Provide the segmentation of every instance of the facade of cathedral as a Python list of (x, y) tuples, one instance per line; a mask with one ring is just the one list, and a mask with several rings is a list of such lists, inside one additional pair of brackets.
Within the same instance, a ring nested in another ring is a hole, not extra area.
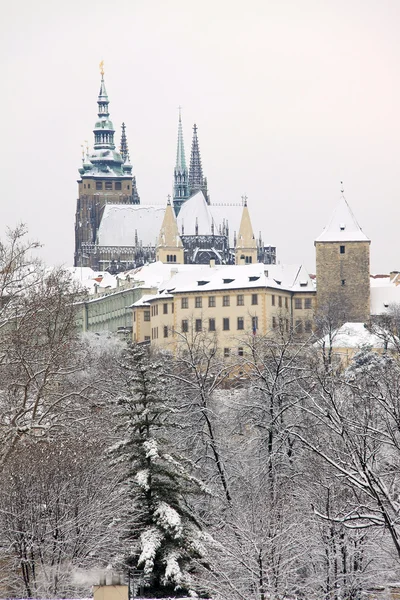
[[(120, 151), (116, 150), (114, 139), (115, 132), (109, 113), (109, 101), (102, 72), (100, 91), (98, 98), (98, 117), (94, 130), (94, 147), (91, 153), (87, 150), (80, 169), (79, 189), (75, 225), (75, 265), (114, 273), (137, 267), (156, 260), (156, 256), (175, 257), (175, 261), (191, 264), (208, 264), (212, 259), (217, 264), (228, 264), (256, 262), (276, 264), (276, 247), (264, 245), (261, 232), (256, 240), (252, 229), (246, 201), (238, 204), (211, 204), (206, 179), (203, 174), (196, 124), (194, 125), (189, 171), (186, 164), (181, 114), (179, 112), (177, 154), (174, 172), (173, 210), (160, 204), (142, 204), (138, 192), (130, 161), (125, 123), (122, 127)], [(176, 252), (164, 251), (162, 244), (165, 239), (162, 234), (166, 212), (176, 220), (179, 244)], [(242, 224), (244, 216), (246, 225)]]

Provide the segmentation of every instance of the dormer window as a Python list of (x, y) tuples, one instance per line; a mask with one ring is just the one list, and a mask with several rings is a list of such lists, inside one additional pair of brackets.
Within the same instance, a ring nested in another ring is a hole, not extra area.
[(256, 281), (261, 278), (259, 277), (261, 276), (250, 276), (249, 278), (249, 282)]
[(228, 284), (233, 282), (234, 280), (235, 279), (227, 278), (225, 279), (224, 277), (223, 282), (224, 284)]

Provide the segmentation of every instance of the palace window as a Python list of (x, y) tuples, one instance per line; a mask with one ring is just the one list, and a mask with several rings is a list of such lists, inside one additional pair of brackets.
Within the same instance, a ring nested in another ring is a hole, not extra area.
[(163, 305), (163, 314), (168, 314), (168, 305), (169, 304), (165, 303)]
[(181, 308), (183, 309), (187, 309), (188, 307), (188, 298), (186, 297), (182, 298), (181, 299)]
[(282, 297), (280, 296), (278, 296), (278, 305), (281, 309), (282, 307)]
[(223, 297), (223, 306), (226, 307), (230, 306), (230, 296), (226, 295), (224, 296)]
[(244, 295), (242, 294), (238, 294), (237, 297), (237, 306), (243, 306), (244, 304)]
[(223, 318), (223, 329), (224, 331), (228, 331), (230, 329), (230, 325), (229, 318)]
[(304, 302), (304, 308), (307, 309), (311, 309), (312, 307), (312, 299), (310, 298), (306, 298)]
[(224, 357), (229, 357), (230, 355), (230, 348), (225, 347), (224, 350)]
[(202, 297), (195, 297), (195, 308), (202, 308)]
[(210, 318), (209, 321), (209, 331), (216, 331), (215, 319), (214, 318)]
[(258, 328), (258, 318), (259, 317), (255, 316), (253, 317), (252, 318), (252, 326), (253, 334)]
[(103, 188), (103, 183), (101, 181), (97, 181), (96, 184), (96, 190), (102, 190)]
[(295, 298), (295, 309), (302, 309), (302, 299), (300, 298)]
[(202, 319), (196, 319), (195, 324), (195, 331), (197, 332), (201, 332), (202, 330)]
[(243, 347), (238, 347), (238, 356), (242, 356), (244, 355), (244, 351)]
[(243, 330), (244, 328), (244, 318), (242, 317), (238, 317), (237, 320), (237, 329), (239, 330)]
[(188, 324), (188, 320), (186, 319), (184, 320), (182, 320), (181, 327), (183, 333), (187, 333), (189, 329)]
[(215, 307), (216, 305), (216, 300), (215, 296), (209, 296), (208, 299), (208, 306), (211, 307)]
[(312, 322), (310, 320), (306, 320), (305, 323), (305, 332), (310, 333), (312, 332)]
[(277, 323), (276, 318), (274, 315), (272, 318), (272, 327), (275, 328), (277, 327)]
[(150, 321), (150, 311), (144, 311), (144, 321)]
[(288, 299), (289, 298), (285, 297), (285, 309), (288, 309)]
[(252, 294), (252, 302), (251, 300), (252, 305), (257, 305), (258, 303), (258, 294)]
[(275, 306), (275, 295), (271, 295), (271, 302), (272, 306)]
[(164, 338), (167, 338), (168, 336), (168, 327), (166, 326), (165, 325), (163, 329), (164, 333)]
[(303, 324), (301, 320), (296, 320), (295, 325), (296, 332), (301, 334), (302, 332), (303, 334)]
[(112, 190), (112, 181), (106, 181), (105, 184), (105, 189), (108, 190)]
[(115, 189), (116, 191), (120, 191), (122, 188), (121, 182), (115, 182)]

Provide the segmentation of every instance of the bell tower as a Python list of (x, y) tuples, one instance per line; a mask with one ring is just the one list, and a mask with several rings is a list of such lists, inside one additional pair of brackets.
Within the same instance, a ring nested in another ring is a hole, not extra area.
[(82, 160), (82, 165), (79, 171), (80, 177), (78, 181), (79, 195), (77, 202), (75, 225), (75, 249), (74, 262), (75, 266), (91, 266), (99, 269), (94, 256), (94, 247), (104, 208), (106, 204), (140, 204), (140, 199), (136, 187), (136, 181), (132, 174), (132, 166), (129, 161), (126, 134), (124, 124), (122, 144), (125, 152), (123, 157), (116, 149), (114, 139), (115, 132), (109, 111), (109, 101), (104, 78), (104, 68), (103, 61), (100, 65), (101, 78), (100, 89), (97, 102), (98, 106), (98, 117), (93, 131), (94, 137), (94, 145), (91, 153), (87, 147)]

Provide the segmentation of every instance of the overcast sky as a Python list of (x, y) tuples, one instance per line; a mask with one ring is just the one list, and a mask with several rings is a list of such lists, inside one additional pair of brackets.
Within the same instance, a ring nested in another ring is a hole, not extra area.
[(207, 177), (212, 203), (236, 203), (246, 193), (255, 231), (263, 229), (265, 241), (276, 245), (280, 262), (302, 262), (311, 273), (315, 268), (313, 240), (321, 233), (340, 195), (340, 180), (344, 181), (345, 195), (365, 233), (371, 238), (371, 266), (373, 273), (400, 269), (399, 245), (400, 39), (400, 1), (396, 0), (94, 0), (60, 2), (56, 0), (15, 0), (3, 5), (0, 30), (2, 144), (1, 157), (2, 225), (11, 227), (21, 220), (27, 223), (32, 236), (45, 244), (42, 254), (47, 262), (72, 264), (78, 171), (81, 161), (81, 145), (85, 139), (92, 145), (100, 78), (98, 64), (104, 59), (111, 114), (119, 142), (121, 121), (126, 122), (131, 159), (142, 203), (164, 203), (172, 187), (177, 135), (177, 106), (181, 105), (188, 162), (193, 122), (197, 123), (204, 173)]

